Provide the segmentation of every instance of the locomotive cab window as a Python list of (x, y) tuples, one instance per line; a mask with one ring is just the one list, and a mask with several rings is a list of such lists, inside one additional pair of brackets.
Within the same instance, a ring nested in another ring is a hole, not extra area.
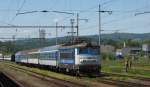
[(63, 52), (61, 53), (60, 54), (60, 58), (64, 59), (68, 59), (73, 58), (73, 53), (69, 52), (68, 53), (66, 52), (67, 53)]
[(99, 48), (92, 48), (88, 47), (90, 48), (79, 48), (79, 54), (88, 54), (95, 55), (99, 55), (100, 51)]

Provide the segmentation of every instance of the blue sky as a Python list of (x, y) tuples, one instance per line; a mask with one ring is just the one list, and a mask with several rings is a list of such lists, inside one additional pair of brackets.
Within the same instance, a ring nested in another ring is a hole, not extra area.
[[(25, 0), (25, 3), (24, 0), (0, 0), (0, 25), (14, 24), (15, 25), (55, 25), (55, 20), (58, 20), (59, 25), (70, 25), (70, 21), (68, 21), (72, 18), (75, 18), (75, 16), (65, 14), (51, 13), (37, 13), (14, 16), (17, 12), (17, 10), (20, 10), (20, 12), (40, 10), (53, 10), (80, 13), (80, 18), (84, 18), (88, 19), (88, 22), (80, 21), (80, 35), (90, 35), (97, 34), (98, 30), (98, 13), (96, 12), (98, 9), (98, 5), (101, 4), (102, 6), (102, 10), (107, 10), (112, 11), (114, 12), (110, 15), (107, 13), (102, 13), (102, 29), (107, 31), (102, 32), (104, 33), (111, 33), (115, 32), (110, 30), (120, 30), (119, 32), (141, 33), (146, 33), (150, 32), (150, 14), (146, 14), (135, 16), (133, 14), (146, 11), (150, 11), (150, 0)], [(19, 29), (18, 28), (17, 33), (15, 29), (0, 29), (0, 37), (12, 37), (12, 35), (16, 35), (16, 37), (38, 37), (38, 33), (39, 29)], [(55, 29), (45, 29), (47, 32), (47, 38), (55, 37)], [(68, 31), (70, 31), (70, 29), (60, 29), (59, 32), (59, 36), (66, 36)]]

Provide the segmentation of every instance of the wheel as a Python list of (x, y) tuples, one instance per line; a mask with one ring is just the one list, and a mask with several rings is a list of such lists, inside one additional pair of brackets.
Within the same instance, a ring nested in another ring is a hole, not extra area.
[(69, 71), (69, 69), (67, 67), (66, 70), (67, 74)]
[(80, 77), (80, 71), (78, 70), (76, 70), (76, 76), (79, 77)]

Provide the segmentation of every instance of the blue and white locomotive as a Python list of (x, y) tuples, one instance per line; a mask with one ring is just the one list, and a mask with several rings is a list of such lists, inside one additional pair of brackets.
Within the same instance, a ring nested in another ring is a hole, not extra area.
[(15, 55), (15, 61), (18, 63), (22, 63), (35, 65), (42, 66), (47, 66), (53, 69), (55, 69), (59, 71), (63, 71), (67, 72), (78, 73), (82, 72), (87, 73), (99, 73), (100, 71), (101, 66), (100, 63), (100, 50), (99, 46), (94, 45), (86, 43), (80, 43), (82, 44), (70, 45), (59, 45), (46, 47), (38, 49), (29, 50), (17, 52)]

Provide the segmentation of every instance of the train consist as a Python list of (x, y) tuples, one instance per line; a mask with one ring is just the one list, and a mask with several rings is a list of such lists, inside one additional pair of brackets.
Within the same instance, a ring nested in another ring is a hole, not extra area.
[(30, 50), (22, 51), (17, 52), (14, 57), (15, 57), (15, 62), (19, 63), (28, 64), (35, 66), (43, 66), (48, 67), (55, 70), (60, 71), (70, 72), (78, 74), (81, 72), (92, 73), (100, 73), (100, 67), (101, 69), (100, 62), (99, 46), (86, 43), (80, 43), (82, 44), (70, 45), (59, 45), (46, 47), (38, 49), (34, 49)]
[(4, 55), (4, 57), (1, 53), (0, 56), (0, 60), (13, 61), (11, 55)]

